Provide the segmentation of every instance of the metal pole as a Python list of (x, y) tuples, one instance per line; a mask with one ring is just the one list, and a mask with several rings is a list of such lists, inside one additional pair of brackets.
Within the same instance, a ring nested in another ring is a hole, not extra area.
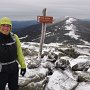
[[(43, 44), (45, 39), (46, 27), (46, 23), (42, 23), (42, 27), (41, 36), (40, 44), (39, 51), (39, 55), (38, 56), (39, 60), (41, 60), (42, 50)], [(43, 16), (46, 16), (46, 8), (44, 8), (42, 12)]]

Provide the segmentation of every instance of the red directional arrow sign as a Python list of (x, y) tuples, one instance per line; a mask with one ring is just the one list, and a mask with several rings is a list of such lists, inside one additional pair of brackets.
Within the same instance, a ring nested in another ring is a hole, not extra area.
[(43, 23), (53, 23), (53, 17), (49, 16), (37, 16), (37, 18), (38, 22)]

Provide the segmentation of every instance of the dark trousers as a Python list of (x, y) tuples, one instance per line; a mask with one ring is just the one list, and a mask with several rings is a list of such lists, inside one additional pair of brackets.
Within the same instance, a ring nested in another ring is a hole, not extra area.
[(9, 90), (18, 90), (18, 70), (19, 72), (18, 63), (16, 62), (8, 65), (4, 65), (3, 64), (2, 69), (0, 73), (0, 90), (5, 90), (6, 85), (8, 82), (8, 86)]

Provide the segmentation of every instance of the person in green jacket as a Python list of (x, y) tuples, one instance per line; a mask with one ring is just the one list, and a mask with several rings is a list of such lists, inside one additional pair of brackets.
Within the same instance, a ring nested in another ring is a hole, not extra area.
[(20, 74), (23, 76), (25, 75), (26, 71), (26, 66), (24, 58), (22, 51), (22, 50), (21, 46), (20, 41), (17, 35), (13, 33), (11, 33), (12, 29), (12, 20), (11, 22), (10, 18), (6, 17), (4, 17), (0, 19), (0, 90), (5, 90), (6, 85), (8, 82), (8, 86), (9, 90), (18, 90), (18, 81), (19, 69), (18, 64), (20, 64), (21, 68)]

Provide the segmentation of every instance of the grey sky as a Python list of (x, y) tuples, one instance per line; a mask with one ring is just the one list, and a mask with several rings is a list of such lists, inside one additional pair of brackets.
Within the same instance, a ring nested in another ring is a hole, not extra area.
[(35, 18), (39, 15), (42, 15), (42, 12), (43, 8), (47, 8), (47, 15), (52, 16), (54, 16), (54, 18), (58, 18), (66, 16), (71, 16), (77, 18), (89, 18), (90, 20), (90, 12), (89, 12), (90, 7), (89, 3), (90, 5), (90, 0), (0, 0), (0, 18), (4, 16), (8, 16), (9, 17), (13, 20), (18, 20), (33, 19), (37, 19)]

